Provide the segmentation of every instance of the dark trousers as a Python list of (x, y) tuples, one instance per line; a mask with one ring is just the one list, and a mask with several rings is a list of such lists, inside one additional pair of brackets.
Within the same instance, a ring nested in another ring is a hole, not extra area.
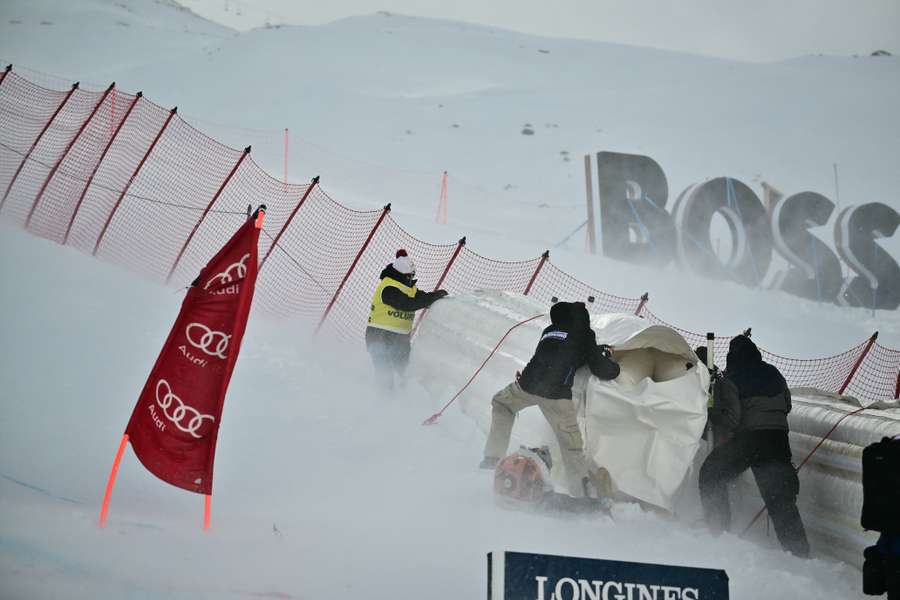
[(380, 387), (388, 390), (393, 389), (395, 376), (403, 378), (409, 361), (410, 351), (410, 335), (397, 333), (367, 326), (365, 337), (367, 349), (375, 366), (376, 379)]
[(702, 465), (699, 476), (700, 495), (707, 521), (714, 531), (729, 530), (731, 517), (727, 485), (747, 469), (751, 468), (782, 548), (798, 556), (805, 557), (809, 556), (809, 547), (805, 531), (796, 503), (796, 497), (799, 492), (799, 480), (792, 464), (788, 432), (776, 430), (759, 430), (739, 433), (729, 441), (715, 448)]

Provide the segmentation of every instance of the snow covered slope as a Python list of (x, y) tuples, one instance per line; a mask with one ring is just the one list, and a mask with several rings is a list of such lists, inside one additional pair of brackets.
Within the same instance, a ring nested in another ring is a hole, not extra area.
[[(417, 426), (443, 402), (415, 385), (390, 401), (372, 398), (366, 356), (303, 338), (301, 324), (251, 322), (227, 403), (219, 443), (212, 533), (200, 533), (201, 500), (155, 481), (127, 456), (113, 500), (110, 529), (98, 532), (95, 523), (100, 494), (119, 435), (180, 303), (179, 295), (0, 225), (0, 340), (0, 584), (4, 597), (20, 598), (329, 596), (395, 598), (400, 580), (406, 597), (473, 598), (483, 594), (484, 554), (500, 548), (727, 568), (734, 598), (858, 598), (859, 572), (823, 559), (805, 563), (727, 536), (717, 539), (627, 508), (615, 515), (616, 523), (502, 512), (491, 504), (490, 475), (474, 470), (484, 438), (464, 418), (446, 418), (438, 429)], [(583, 220), (581, 154), (602, 150), (648, 153), (669, 175), (671, 196), (697, 180), (726, 173), (752, 184), (757, 175), (789, 192), (810, 189), (832, 196), (832, 163), (840, 164), (842, 204), (877, 200), (897, 206), (899, 59), (811, 57), (770, 65), (751, 65), (616, 45), (548, 39), (444, 21), (372, 14), (319, 27), (264, 29), (239, 35), (182, 10), (172, 2), (8, 0), (0, 4), (0, 59), (60, 89), (76, 78), (103, 88), (112, 79), (165, 105), (176, 105), (193, 124), (239, 148), (252, 142), (256, 158), (281, 175), (282, 128), (291, 129), (290, 176), (296, 180), (322, 174), (324, 188), (346, 203), (364, 208), (394, 202), (394, 215), (419, 238), (449, 241), (468, 234), (470, 249), (501, 258), (527, 258), (554, 244)], [(670, 271), (658, 272), (585, 255), (578, 241), (553, 251), (554, 263), (598, 287), (629, 297), (649, 290), (653, 312), (690, 330), (732, 333), (751, 325), (760, 344), (784, 355), (815, 356), (842, 351), (880, 329), (882, 343), (900, 347), (900, 318), (846, 310)], [(450, 170), (450, 225), (432, 223), (443, 169)], [(33, 74), (28, 67), (66, 78)], [(829, 226), (816, 231), (831, 241)]]
[(0, 337), (5, 343), (0, 373), (0, 598), (16, 600), (123, 598), (369, 598), (432, 598), (436, 600), (483, 597), (486, 581), (485, 554), (497, 548), (727, 569), (734, 600), (859, 598), (859, 573), (853, 567), (825, 559), (806, 561), (727, 535), (714, 539), (701, 531), (624, 505), (610, 519), (513, 512), (494, 506), (491, 472), (476, 469), (485, 437), (462, 413), (450, 411), (432, 428), (420, 425), (447, 397), (433, 397), (415, 383), (389, 399), (374, 395), (368, 357), (302, 336), (293, 327), (251, 319), (226, 403), (218, 441), (211, 532), (202, 532), (202, 498), (162, 483), (145, 472), (129, 449), (122, 463), (106, 529), (95, 526), (103, 489), (115, 449), (141, 388), (178, 309), (182, 296), (3, 225), (0, 229), (0, 270), (7, 284), (0, 287)]

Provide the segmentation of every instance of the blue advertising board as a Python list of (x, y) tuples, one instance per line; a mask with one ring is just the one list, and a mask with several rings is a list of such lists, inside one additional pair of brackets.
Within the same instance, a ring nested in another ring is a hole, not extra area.
[(728, 600), (728, 578), (725, 570), (651, 564), (514, 552), (494, 552), (488, 554), (488, 600)]

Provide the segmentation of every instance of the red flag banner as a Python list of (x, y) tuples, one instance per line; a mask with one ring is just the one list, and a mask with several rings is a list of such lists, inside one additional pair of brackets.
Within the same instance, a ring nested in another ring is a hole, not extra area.
[(204, 268), (187, 293), (176, 321), (141, 393), (125, 432), (138, 458), (147, 469), (162, 480), (191, 492), (211, 494), (214, 457), (225, 395), (238, 355), (254, 292), (258, 268), (257, 246), (262, 217), (247, 221)]

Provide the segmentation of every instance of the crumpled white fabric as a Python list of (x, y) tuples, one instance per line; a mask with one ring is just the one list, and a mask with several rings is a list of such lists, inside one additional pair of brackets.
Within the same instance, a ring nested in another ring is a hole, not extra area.
[[(604, 382), (592, 376), (586, 366), (578, 371), (573, 389), (588, 458), (609, 471), (616, 488), (625, 494), (670, 511), (696, 456), (705, 422), (709, 375), (680, 333), (630, 315), (593, 315), (591, 322), (599, 342), (614, 346), (614, 357), (621, 362), (622, 372), (616, 380)], [(420, 325), (413, 343), (410, 372), (445, 401), (462, 387), (507, 330), (516, 323), (534, 315), (549, 312), (549, 307), (519, 294), (495, 291), (479, 291), (469, 294), (449, 297), (434, 304)], [(549, 315), (515, 329), (456, 403), (486, 433), (490, 428), (492, 395), (513, 380), (516, 370), (521, 370), (532, 355), (542, 329), (549, 324)], [(553, 484), (557, 492), (569, 492), (555, 436), (537, 407), (522, 410), (517, 419), (510, 444), (510, 453), (520, 445), (550, 447), (554, 459)]]

